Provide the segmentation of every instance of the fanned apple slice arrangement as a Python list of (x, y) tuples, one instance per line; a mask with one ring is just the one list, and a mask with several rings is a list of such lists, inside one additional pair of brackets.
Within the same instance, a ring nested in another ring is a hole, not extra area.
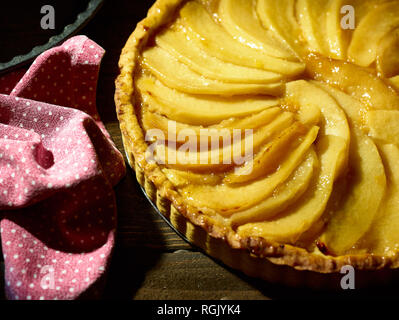
[[(164, 174), (188, 203), (219, 225), (236, 233), (238, 237), (259, 237), (285, 244), (292, 244), (320, 254), (339, 255), (362, 253), (394, 255), (399, 245), (399, 121), (399, 1), (367, 0), (189, 0), (182, 3), (172, 21), (154, 34), (139, 57), (140, 69), (135, 75), (135, 91), (140, 103), (140, 123), (145, 133), (156, 129), (164, 134), (148, 142), (149, 146), (155, 142), (154, 154)], [(342, 10), (343, 5), (352, 5), (356, 14), (355, 30), (341, 28)], [(216, 144), (210, 145), (202, 137), (203, 133)], [(231, 138), (232, 142), (226, 146), (223, 142)], [(241, 161), (236, 161), (237, 149)]]

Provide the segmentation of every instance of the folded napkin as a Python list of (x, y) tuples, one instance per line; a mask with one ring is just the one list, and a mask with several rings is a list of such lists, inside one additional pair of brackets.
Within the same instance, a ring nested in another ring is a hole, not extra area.
[(106, 270), (114, 243), (116, 220), (116, 210), (113, 186), (123, 177), (125, 170), (123, 158), (111, 140), (96, 111), (96, 86), (100, 62), (104, 52), (102, 48), (85, 36), (77, 36), (39, 56), (27, 71), (12, 72), (0, 78), (0, 114), (0, 225), (2, 248), (4, 258), (6, 294), (9, 299), (74, 299), (82, 296), (98, 282)]

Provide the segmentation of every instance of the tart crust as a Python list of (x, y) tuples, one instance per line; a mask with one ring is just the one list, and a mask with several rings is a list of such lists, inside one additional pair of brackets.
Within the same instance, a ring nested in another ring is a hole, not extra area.
[[(137, 59), (153, 33), (158, 29), (169, 22), (179, 8), (187, 0), (157, 0), (148, 13), (147, 17), (138, 24), (135, 30), (131, 35), (122, 51), (119, 62), (120, 74), (116, 80), (115, 102), (124, 146), (130, 167), (135, 170), (137, 179), (149, 198), (164, 216), (169, 219), (173, 226), (191, 242), (202, 249), (208, 254), (233, 268), (241, 271), (248, 275), (291, 286), (301, 286), (325, 288), (340, 288), (339, 284), (342, 277), (341, 268), (346, 265), (352, 265), (356, 270), (356, 287), (380, 284), (392, 279), (396, 274), (395, 270), (399, 265), (399, 260), (397, 252), (394, 256), (384, 256), (373, 254), (359, 254), (338, 256), (324, 255), (319, 251), (309, 252), (305, 249), (291, 245), (284, 245), (265, 239), (257, 237), (250, 237), (240, 238), (234, 231), (218, 225), (196, 208), (188, 204), (162, 172), (159, 165), (147, 163), (144, 155), (148, 146), (144, 139), (144, 135), (135, 112), (134, 71), (137, 64)], [(371, 277), (369, 273), (374, 270)]]

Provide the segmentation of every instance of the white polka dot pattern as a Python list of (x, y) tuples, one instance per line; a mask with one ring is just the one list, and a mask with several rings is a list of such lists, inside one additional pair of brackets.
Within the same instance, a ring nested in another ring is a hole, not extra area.
[(104, 50), (85, 36), (77, 36), (39, 56), (27, 71), (20, 70), (0, 77), (0, 119), (0, 228), (5, 267), (5, 279), (7, 298), (23, 300), (74, 299), (91, 290), (105, 272), (113, 245), (116, 222), (115, 196), (112, 188), (125, 173), (123, 158), (113, 143), (99, 118), (96, 108), (96, 89), (99, 66)]

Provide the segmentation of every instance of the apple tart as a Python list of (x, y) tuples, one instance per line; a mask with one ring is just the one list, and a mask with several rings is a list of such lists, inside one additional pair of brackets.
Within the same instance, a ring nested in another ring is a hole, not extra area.
[[(399, 78), (399, 1), (371, 0), (193, 0), (158, 0), (130, 37), (121, 54), (115, 99), (124, 145), (129, 161), (148, 196), (179, 231), (209, 254), (250, 275), (287, 284), (309, 282), (308, 276), (319, 277), (321, 286), (325, 277), (333, 279), (346, 264), (361, 272), (377, 272), (390, 275), (399, 265)], [(352, 18), (355, 25), (344, 24)]]

